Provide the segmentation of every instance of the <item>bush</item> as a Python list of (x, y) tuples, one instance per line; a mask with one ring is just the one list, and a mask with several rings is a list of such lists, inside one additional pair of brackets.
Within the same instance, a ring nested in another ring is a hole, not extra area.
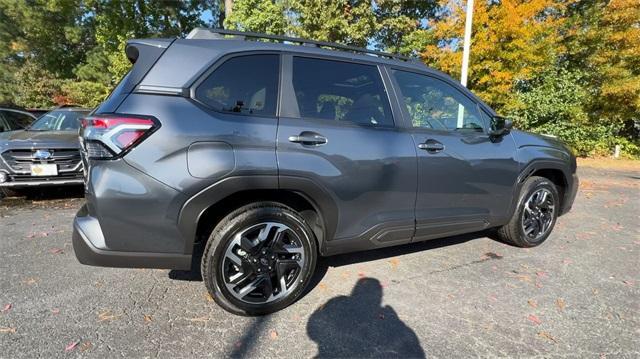
[(622, 136), (624, 124), (604, 118), (595, 118), (584, 111), (589, 94), (581, 85), (582, 74), (577, 72), (570, 72), (564, 69), (554, 69), (543, 73), (532, 80), (520, 82), (516, 86), (516, 94), (517, 102), (506, 110), (509, 116), (513, 118), (516, 126), (524, 130), (542, 134), (548, 134), (558, 137), (574, 150), (576, 155), (583, 156), (594, 156), (611, 155), (616, 144), (622, 145), (624, 155), (630, 157), (640, 157), (640, 147), (636, 141)]

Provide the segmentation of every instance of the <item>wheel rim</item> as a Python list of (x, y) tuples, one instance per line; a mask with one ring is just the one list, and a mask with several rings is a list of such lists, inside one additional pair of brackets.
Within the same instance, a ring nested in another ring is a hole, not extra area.
[(524, 205), (524, 209), (522, 219), (522, 230), (526, 237), (531, 240), (538, 240), (547, 234), (551, 228), (553, 222), (555, 206), (552, 193), (547, 189), (542, 188), (534, 192), (529, 196)]
[(221, 271), (226, 288), (237, 299), (245, 303), (260, 304), (272, 302), (285, 297), (295, 289), (299, 283), (298, 279), (306, 262), (306, 258), (302, 242), (296, 233), (285, 224), (273, 222), (263, 222), (238, 231), (226, 247)]

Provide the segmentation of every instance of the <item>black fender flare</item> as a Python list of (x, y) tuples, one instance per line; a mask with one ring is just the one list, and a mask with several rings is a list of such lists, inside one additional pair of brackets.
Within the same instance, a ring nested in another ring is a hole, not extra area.
[(315, 209), (324, 225), (324, 238), (318, 238), (319, 251), (323, 254), (325, 241), (332, 238), (335, 233), (339, 216), (338, 209), (332, 196), (320, 186), (310, 179), (292, 176), (266, 176), (234, 176), (225, 178), (205, 188), (187, 200), (182, 207), (178, 216), (178, 228), (185, 240), (184, 254), (192, 254), (199, 221), (206, 210), (217, 203), (230, 196), (237, 193), (250, 190), (289, 190), (305, 198)]
[(546, 159), (535, 159), (526, 164), (520, 172), (517, 178), (514, 188), (514, 194), (510, 205), (509, 214), (509, 218), (511, 218), (519, 205), (520, 194), (524, 183), (527, 179), (537, 171), (545, 169), (558, 170), (562, 172), (564, 177), (567, 182), (567, 186), (571, 186), (572, 175), (569, 170), (567, 163), (560, 159), (555, 159), (550, 158)]

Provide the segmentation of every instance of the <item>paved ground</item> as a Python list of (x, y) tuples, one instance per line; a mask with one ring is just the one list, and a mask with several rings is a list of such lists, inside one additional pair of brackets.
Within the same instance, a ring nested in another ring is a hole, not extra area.
[(572, 213), (561, 218), (555, 231), (545, 245), (531, 250), (514, 248), (478, 234), (377, 251), (335, 257), (323, 261), (314, 288), (295, 305), (277, 314), (260, 318), (245, 318), (228, 315), (212, 302), (197, 274), (162, 270), (130, 270), (87, 267), (77, 263), (70, 244), (70, 221), (83, 199), (4, 199), (0, 207), (0, 357), (154, 357), (249, 356), (253, 357), (372, 356), (425, 356), (438, 357), (483, 356), (519, 356), (640, 357), (640, 170), (636, 165), (622, 170), (580, 168), (582, 188)]

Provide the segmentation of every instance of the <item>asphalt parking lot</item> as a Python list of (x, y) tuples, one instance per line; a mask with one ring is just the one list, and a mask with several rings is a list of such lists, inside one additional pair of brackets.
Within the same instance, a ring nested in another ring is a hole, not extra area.
[(71, 244), (71, 219), (83, 201), (80, 191), (35, 198), (7, 198), (0, 201), (0, 357), (197, 357), (207, 356), (294, 357), (411, 357), (512, 356), (639, 357), (640, 349), (640, 167), (633, 165), (621, 169), (580, 167), (581, 187), (573, 211), (560, 218), (555, 231), (543, 246), (524, 250), (495, 241), (482, 233), (323, 259), (312, 289), (292, 307), (267, 317), (247, 318), (230, 315), (215, 305), (196, 273), (163, 270), (115, 269), (82, 266), (76, 261)]

